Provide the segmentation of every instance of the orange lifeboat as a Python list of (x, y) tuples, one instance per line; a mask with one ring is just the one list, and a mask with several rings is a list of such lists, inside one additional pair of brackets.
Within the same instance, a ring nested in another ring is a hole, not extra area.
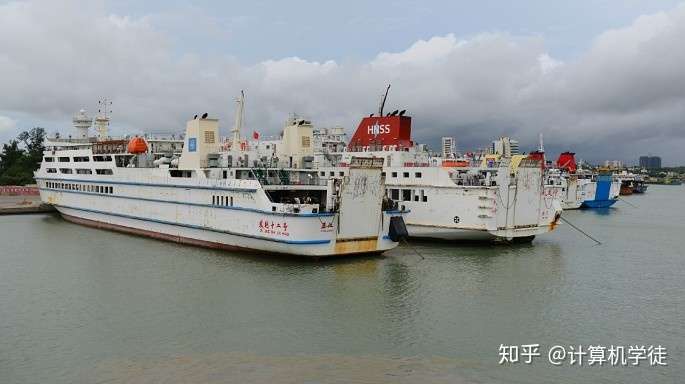
[(469, 165), (469, 161), (459, 160), (443, 160), (442, 163), (442, 167), (468, 167)]
[(129, 142), (127, 148), (128, 152), (132, 154), (137, 154), (146, 153), (148, 148), (147, 144), (143, 138), (141, 137), (133, 137)]

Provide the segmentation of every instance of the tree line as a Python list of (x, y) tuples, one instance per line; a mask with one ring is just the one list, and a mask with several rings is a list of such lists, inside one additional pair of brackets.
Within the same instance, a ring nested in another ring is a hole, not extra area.
[(0, 156), (0, 185), (23, 185), (35, 183), (33, 172), (38, 169), (42, 160), (44, 148), (45, 134), (44, 128), (36, 127), (28, 131), (21, 132), (17, 137), (4, 144)]

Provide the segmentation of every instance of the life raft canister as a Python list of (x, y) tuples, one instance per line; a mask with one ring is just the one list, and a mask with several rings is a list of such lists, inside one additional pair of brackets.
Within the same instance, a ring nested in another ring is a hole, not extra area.
[(143, 138), (141, 137), (133, 137), (129, 142), (127, 148), (128, 152), (132, 154), (137, 154), (146, 153), (148, 148), (147, 144)]

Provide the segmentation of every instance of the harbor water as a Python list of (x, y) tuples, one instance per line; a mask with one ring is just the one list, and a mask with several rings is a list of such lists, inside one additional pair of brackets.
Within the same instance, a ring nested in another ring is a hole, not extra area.
[[(685, 375), (685, 188), (677, 186), (651, 186), (646, 194), (629, 196), (610, 209), (563, 212), (565, 218), (603, 242), (598, 246), (566, 224), (528, 244), (506, 246), (413, 242), (380, 256), (314, 261), (209, 250), (89, 228), (66, 222), (55, 214), (0, 217), (0, 383), (107, 383), (140, 382), (341, 383), (345, 382), (502, 383), (679, 383)], [(668, 351), (667, 366), (651, 366), (647, 360), (636, 366), (551, 365), (545, 351), (552, 345), (662, 345)], [(542, 356), (530, 363), (500, 364), (499, 346), (539, 344)]]

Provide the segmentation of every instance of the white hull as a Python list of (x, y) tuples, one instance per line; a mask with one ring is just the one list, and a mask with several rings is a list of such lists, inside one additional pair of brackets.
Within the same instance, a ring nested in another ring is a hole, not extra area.
[(581, 206), (583, 201), (579, 201), (575, 200), (577, 201), (563, 201), (561, 205), (563, 210), (572, 210), (579, 209)]
[[(337, 238), (337, 215), (311, 215), (299, 216), (271, 215), (265, 212), (196, 206), (145, 200), (131, 203), (129, 198), (121, 198), (70, 191), (57, 191), (41, 188), (41, 195), (44, 201), (53, 205), (67, 220), (95, 227), (109, 229), (182, 243), (225, 249), (245, 249), (276, 253), (319, 257), (371, 252), (380, 252), (394, 248), (397, 244), (386, 237), (370, 236), (363, 238), (343, 239)], [(264, 233), (259, 227), (260, 222), (288, 224), (287, 235)], [(391, 214), (383, 213), (382, 225), (386, 234)], [(322, 222), (326, 222), (327, 228), (322, 230)]]
[[(98, 228), (111, 230), (185, 244), (217, 249), (259, 251), (270, 253), (288, 254), (319, 257), (369, 252), (369, 248), (380, 252), (395, 247), (389, 239), (367, 239), (362, 242), (357, 241), (349, 245), (349, 252), (334, 253), (335, 248), (335, 239), (330, 240), (306, 241), (286, 243), (225, 233), (209, 228), (192, 228), (186, 225), (172, 224), (151, 221), (147, 219), (139, 219), (81, 209), (68, 208), (63, 206), (55, 207), (67, 221)], [(338, 247), (344, 246), (346, 242), (339, 242)]]

